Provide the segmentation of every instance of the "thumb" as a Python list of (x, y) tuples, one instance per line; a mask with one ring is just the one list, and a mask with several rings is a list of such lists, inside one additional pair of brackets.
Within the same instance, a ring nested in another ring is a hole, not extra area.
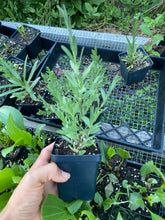
[(58, 168), (58, 167), (55, 163), (51, 162), (51, 163), (45, 165), (29, 171), (25, 176), (26, 176), (27, 180), (30, 184), (34, 186), (34, 185), (43, 184), (50, 180), (58, 183), (59, 182), (65, 182), (70, 178), (70, 174), (66, 172), (65, 172)]

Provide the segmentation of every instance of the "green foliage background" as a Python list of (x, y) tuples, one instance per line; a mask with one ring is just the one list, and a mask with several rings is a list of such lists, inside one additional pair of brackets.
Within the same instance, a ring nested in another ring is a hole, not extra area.
[(93, 25), (95, 30), (106, 27), (110, 27), (113, 25), (117, 26), (120, 29), (130, 29), (133, 18), (137, 13), (141, 13), (141, 20), (143, 21), (144, 17), (148, 16), (153, 19), (159, 14), (165, 13), (165, 1), (159, 0), (85, 0), (34, 0), (7, 0), (0, 2), (0, 20), (14, 21), (35, 24), (48, 25), (52, 26), (63, 27), (64, 25), (62, 20), (59, 16), (57, 5), (65, 5), (72, 20), (73, 28), (85, 28)]

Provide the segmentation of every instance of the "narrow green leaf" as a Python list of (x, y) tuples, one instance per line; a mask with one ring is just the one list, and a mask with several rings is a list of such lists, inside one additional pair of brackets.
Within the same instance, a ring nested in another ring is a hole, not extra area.
[(123, 220), (122, 215), (121, 217), (120, 211), (117, 216), (117, 220)]

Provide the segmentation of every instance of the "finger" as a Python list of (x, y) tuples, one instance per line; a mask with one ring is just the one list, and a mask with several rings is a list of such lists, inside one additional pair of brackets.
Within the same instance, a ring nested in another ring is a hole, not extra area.
[(50, 162), (51, 156), (51, 152), (53, 148), (54, 144), (54, 142), (52, 143), (43, 149), (40, 154), (36, 161), (31, 168), (32, 169), (45, 165)]

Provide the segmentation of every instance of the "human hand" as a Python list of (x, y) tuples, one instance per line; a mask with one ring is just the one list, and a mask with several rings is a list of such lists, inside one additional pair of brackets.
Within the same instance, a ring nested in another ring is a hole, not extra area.
[(48, 193), (58, 195), (57, 182), (66, 182), (70, 178), (70, 174), (63, 171), (59, 169), (55, 163), (50, 163), (51, 157), (51, 153), (54, 143), (52, 143), (43, 149), (40, 154), (36, 161), (30, 169), (25, 175), (13, 193), (6, 206), (0, 214), (0, 219), (3, 220), (41, 220), (41, 206)]

